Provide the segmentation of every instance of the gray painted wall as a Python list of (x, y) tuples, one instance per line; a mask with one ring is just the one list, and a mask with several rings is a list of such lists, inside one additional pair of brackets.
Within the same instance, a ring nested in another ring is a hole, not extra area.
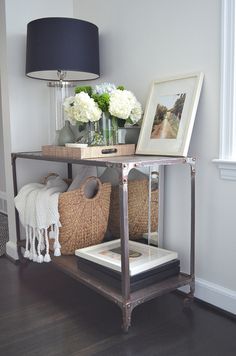
[[(221, 0), (151, 0), (147, 1), (139, 0), (109, 0), (77, 0), (75, 9), (77, 17), (93, 22), (100, 28), (101, 67), (101, 81), (109, 81), (124, 85), (134, 93), (145, 106), (150, 85), (153, 80), (158, 78), (200, 71), (205, 73), (204, 84), (196, 118), (189, 153), (197, 158), (196, 193), (196, 257), (197, 295), (207, 300), (227, 309), (227, 302), (221, 303), (227, 293), (232, 297), (229, 304), (234, 300), (234, 306), (228, 308), (236, 314), (236, 281), (235, 277), (236, 263), (235, 253), (236, 249), (235, 223), (236, 182), (224, 181), (219, 178), (219, 172), (211, 160), (218, 157), (219, 145), (220, 35)], [(166, 173), (165, 192), (165, 237), (168, 247), (178, 250), (182, 261), (182, 268), (187, 271), (188, 267), (189, 227), (189, 171), (181, 167), (169, 167)], [(211, 290), (214, 290), (215, 296), (211, 300)], [(220, 301), (215, 300), (220, 296)]]
[[(12, 184), (10, 152), (40, 150), (43, 144), (48, 143), (50, 122), (50, 94), (45, 82), (37, 80), (26, 78), (25, 71), (26, 33), (27, 23), (37, 18), (58, 16), (73, 17), (73, 0), (42, 0), (38, 1), (24, 0), (21, 1), (15, 0), (0, 1), (0, 29), (0, 50), (1, 85), (4, 89), (2, 92), (2, 106), (5, 112), (3, 120), (5, 157), (6, 157), (7, 177), (6, 185), (8, 204), (8, 213), (10, 232), (10, 240), (7, 245), (7, 253), (13, 258), (17, 259), (18, 255), (17, 253), (15, 227), (15, 215)], [(17, 169), (19, 188), (25, 183), (39, 181), (40, 178), (53, 171), (64, 175), (66, 170), (65, 165), (55, 164), (45, 164), (41, 162), (24, 160), (18, 160), (17, 165)]]

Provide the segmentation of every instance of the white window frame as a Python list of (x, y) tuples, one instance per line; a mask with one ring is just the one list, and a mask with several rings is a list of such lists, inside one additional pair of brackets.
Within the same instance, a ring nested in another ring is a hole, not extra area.
[(220, 104), (220, 142), (219, 159), (214, 159), (213, 162), (217, 163), (220, 171), (220, 175), (222, 179), (232, 180), (236, 180), (236, 62), (235, 54), (236, 52), (236, 27), (235, 0), (222, 0), (221, 39), (221, 81)]

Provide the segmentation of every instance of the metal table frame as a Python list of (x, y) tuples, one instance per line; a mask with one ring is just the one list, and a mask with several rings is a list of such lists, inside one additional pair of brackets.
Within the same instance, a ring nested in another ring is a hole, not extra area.
[[(72, 178), (72, 165), (75, 164), (89, 165), (103, 167), (113, 167), (119, 172), (119, 196), (121, 211), (120, 217), (121, 247), (122, 254), (121, 257), (122, 284), (121, 292), (117, 291), (88, 274), (78, 270), (74, 256), (64, 256), (53, 258), (53, 262), (57, 267), (117, 304), (122, 309), (123, 323), (123, 330), (127, 332), (131, 324), (131, 313), (135, 307), (146, 301), (166, 293), (175, 290), (180, 287), (186, 285), (190, 285), (190, 292), (188, 295), (188, 300), (192, 300), (194, 296), (195, 286), (195, 159), (190, 157), (173, 157), (151, 156), (124, 156), (108, 158), (86, 159), (81, 160), (55, 157), (49, 156), (43, 156), (41, 152), (22, 152), (18, 153), (12, 153), (12, 163), (13, 175), (14, 193), (17, 194), (17, 183), (16, 158), (36, 160), (50, 161), (66, 163), (68, 170), (68, 178)], [(181, 273), (177, 276), (171, 277), (161, 282), (155, 283), (149, 286), (134, 292), (130, 292), (130, 285), (128, 249), (129, 236), (128, 213), (128, 175), (131, 169), (136, 168), (157, 166), (168, 166), (178, 164), (188, 164), (190, 168), (191, 180), (191, 227), (190, 236), (191, 240), (190, 249), (190, 274), (185, 274)], [(20, 238), (19, 217), (16, 211), (17, 240), (19, 257), (21, 261), (24, 259), (21, 252), (22, 242)]]

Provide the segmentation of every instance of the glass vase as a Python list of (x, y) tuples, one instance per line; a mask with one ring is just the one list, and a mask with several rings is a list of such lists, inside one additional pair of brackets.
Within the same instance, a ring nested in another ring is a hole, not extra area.
[(104, 140), (104, 144), (108, 146), (111, 145), (116, 145), (118, 142), (118, 122), (116, 117), (110, 115), (109, 112), (103, 112), (102, 115), (100, 122), (100, 130), (102, 133)]
[(95, 122), (89, 122), (87, 126), (88, 132), (88, 145), (91, 146), (101, 146), (105, 145), (104, 136), (103, 137), (103, 132), (101, 129), (99, 120)]
[(75, 137), (71, 128), (70, 123), (67, 119), (65, 122), (65, 126), (59, 131), (58, 143), (60, 146), (64, 146), (67, 143), (74, 143), (75, 141)]

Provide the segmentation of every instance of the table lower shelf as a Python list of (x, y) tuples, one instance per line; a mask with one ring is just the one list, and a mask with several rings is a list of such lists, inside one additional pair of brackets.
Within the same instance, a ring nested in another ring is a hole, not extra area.
[[(87, 286), (92, 289), (96, 291), (117, 304), (122, 308), (124, 303), (122, 293), (113, 287), (109, 286), (106, 282), (99, 279), (85, 272), (78, 269), (77, 261), (75, 256), (61, 256), (59, 257), (53, 257), (52, 259), (54, 266)], [(130, 293), (130, 303), (132, 304), (132, 308), (146, 301), (154, 298), (177, 289), (182, 286), (187, 285), (191, 283), (193, 279), (190, 275), (179, 273), (178, 275), (170, 277), (164, 280), (145, 287)]]

